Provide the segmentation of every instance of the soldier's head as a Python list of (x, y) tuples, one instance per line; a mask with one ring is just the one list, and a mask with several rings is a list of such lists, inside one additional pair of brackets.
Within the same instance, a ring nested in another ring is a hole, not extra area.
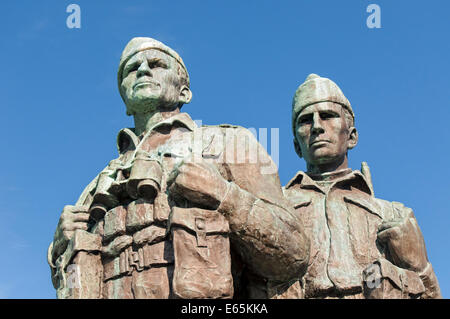
[(180, 107), (184, 104), (190, 102), (192, 95), (189, 86), (189, 76), (186, 68), (180, 56), (172, 49), (160, 42), (151, 38), (138, 37), (132, 39), (125, 48), (121, 56), (118, 73), (118, 85), (121, 96), (127, 107), (127, 115), (133, 115), (147, 113), (159, 110), (172, 110)]
[(332, 81), (314, 74), (310, 74), (307, 78), (304, 83), (299, 86), (294, 96), (292, 107), (292, 125), (293, 129), (295, 150), (299, 156), (304, 158), (308, 166), (327, 165), (335, 163), (347, 158), (347, 151), (356, 146), (358, 139), (358, 134), (354, 124), (354, 114), (349, 102), (337, 85)]

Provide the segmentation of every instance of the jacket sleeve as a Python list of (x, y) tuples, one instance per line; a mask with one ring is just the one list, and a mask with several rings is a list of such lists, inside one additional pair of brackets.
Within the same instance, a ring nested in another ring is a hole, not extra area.
[[(406, 260), (399, 259), (397, 255), (396, 259), (394, 254), (390, 253), (389, 260), (394, 266), (398, 270), (397, 273), (404, 273), (409, 275), (403, 275), (404, 278), (410, 277), (408, 278), (416, 277), (423, 289), (423, 291), (419, 294), (417, 293), (418, 298), (424, 299), (437, 298), (442, 298), (438, 281), (431, 264), (427, 257), (424, 238), (417, 221), (411, 209), (398, 202), (389, 203), (390, 209), (385, 210), (386, 214), (385, 218), (387, 221), (392, 220), (404, 220), (409, 219), (409, 222), (412, 227), (414, 236), (406, 237), (409, 240), (414, 240), (414, 242), (404, 242), (404, 248), (401, 252), (406, 255), (410, 254)], [(415, 245), (420, 245), (421, 249), (425, 255), (426, 260), (424, 260), (425, 264), (418, 269), (414, 262), (417, 258), (414, 257), (414, 252), (416, 252)], [(401, 289), (407, 291), (408, 287)], [(409, 284), (410, 289), (413, 285)], [(415, 265), (413, 267), (408, 265)], [(414, 291), (418, 289), (413, 289)]]
[[(419, 297), (422, 299), (438, 299), (442, 298), (438, 281), (431, 264), (429, 261), (427, 255), (427, 264), (425, 268), (421, 271), (416, 273), (420, 278), (423, 284), (425, 289), (424, 293)], [(420, 241), (422, 242), (425, 248), (425, 242), (421, 231), (416, 218), (412, 212), (411, 209), (406, 207), (402, 204), (397, 202), (393, 202), (394, 211), (399, 215), (404, 218), (408, 217), (413, 219), (413, 222), (420, 237)]]
[[(51, 272), (52, 283), (57, 292), (57, 298), (68, 298), (72, 290), (68, 288), (67, 275), (66, 266), (67, 268), (69, 262), (73, 261), (73, 258), (78, 251), (84, 250), (83, 254), (87, 254), (85, 247), (80, 248), (80, 240), (79, 241), (80, 236), (77, 232), (78, 236), (74, 236), (79, 240), (72, 239), (61, 253), (54, 250), (56, 238), (49, 245), (47, 253), (47, 259)], [(75, 204), (76, 206), (89, 204), (92, 199), (91, 193), (95, 187), (98, 179), (98, 175), (94, 180), (93, 179), (84, 190)], [(88, 232), (83, 231), (81, 235)], [(84, 246), (83, 240), (81, 242)]]
[(438, 281), (433, 269), (431, 263), (428, 262), (427, 266), (424, 271), (422, 271), (419, 275), (425, 288), (425, 292), (421, 295), (421, 299), (441, 299), (442, 297)]
[(226, 129), (224, 157), (222, 165), (229, 181), (227, 192), (218, 209), (222, 213), (227, 216), (230, 224), (230, 238), (233, 246), (248, 267), (255, 273), (273, 281), (285, 281), (302, 276), (306, 270), (307, 263), (309, 256), (309, 243), (300, 220), (295, 215), (286, 199), (284, 198), (276, 166), (265, 150), (248, 130), (241, 128)]

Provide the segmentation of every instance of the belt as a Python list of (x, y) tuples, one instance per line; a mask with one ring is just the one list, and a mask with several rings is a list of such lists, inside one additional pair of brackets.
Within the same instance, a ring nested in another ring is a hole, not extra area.
[(174, 256), (172, 242), (166, 239), (165, 234), (165, 228), (152, 225), (134, 234), (133, 237), (126, 235), (121, 236), (112, 241), (109, 245), (103, 248), (102, 253), (103, 257), (104, 277), (104, 281), (121, 276), (130, 275), (134, 270), (139, 271), (153, 267), (167, 266), (174, 263)]

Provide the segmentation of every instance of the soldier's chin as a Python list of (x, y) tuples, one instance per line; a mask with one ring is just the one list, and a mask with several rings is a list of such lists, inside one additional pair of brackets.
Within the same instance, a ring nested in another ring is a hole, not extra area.
[(150, 103), (153, 101), (157, 101), (161, 99), (161, 97), (160, 90), (154, 90), (150, 88), (144, 87), (146, 88), (141, 88), (134, 91), (132, 95), (132, 98), (133, 102), (138, 104), (145, 103)]

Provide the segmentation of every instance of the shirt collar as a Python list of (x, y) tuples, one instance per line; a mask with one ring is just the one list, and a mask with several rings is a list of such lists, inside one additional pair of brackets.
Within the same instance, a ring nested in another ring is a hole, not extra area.
[[(342, 177), (335, 180), (334, 183), (335, 184), (346, 182), (353, 186), (370, 195), (373, 196), (373, 193), (369, 184), (363, 174), (358, 170), (354, 170)], [(316, 189), (322, 192), (321, 188), (317, 184), (312, 178), (302, 171), (298, 171), (294, 178), (293, 178), (286, 184), (285, 189), (293, 188), (295, 185), (299, 185), (300, 188), (311, 188)]]
[(160, 126), (165, 125), (170, 125), (172, 126), (176, 124), (174, 123), (178, 123), (180, 124), (191, 131), (195, 131), (194, 130), (197, 126), (193, 120), (191, 118), (188, 113), (179, 113), (164, 120), (157, 123), (152, 127), (151, 127), (145, 135), (149, 135), (153, 130)]
[(187, 113), (179, 113), (160, 122), (159, 122), (149, 129), (143, 137), (138, 137), (135, 132), (134, 128), (125, 128), (120, 130), (117, 137), (117, 146), (119, 154), (122, 154), (130, 150), (136, 149), (137, 145), (154, 130), (158, 127), (165, 125), (169, 125), (173, 126), (176, 123), (180, 124), (187, 129), (193, 132), (197, 126), (195, 123)]

